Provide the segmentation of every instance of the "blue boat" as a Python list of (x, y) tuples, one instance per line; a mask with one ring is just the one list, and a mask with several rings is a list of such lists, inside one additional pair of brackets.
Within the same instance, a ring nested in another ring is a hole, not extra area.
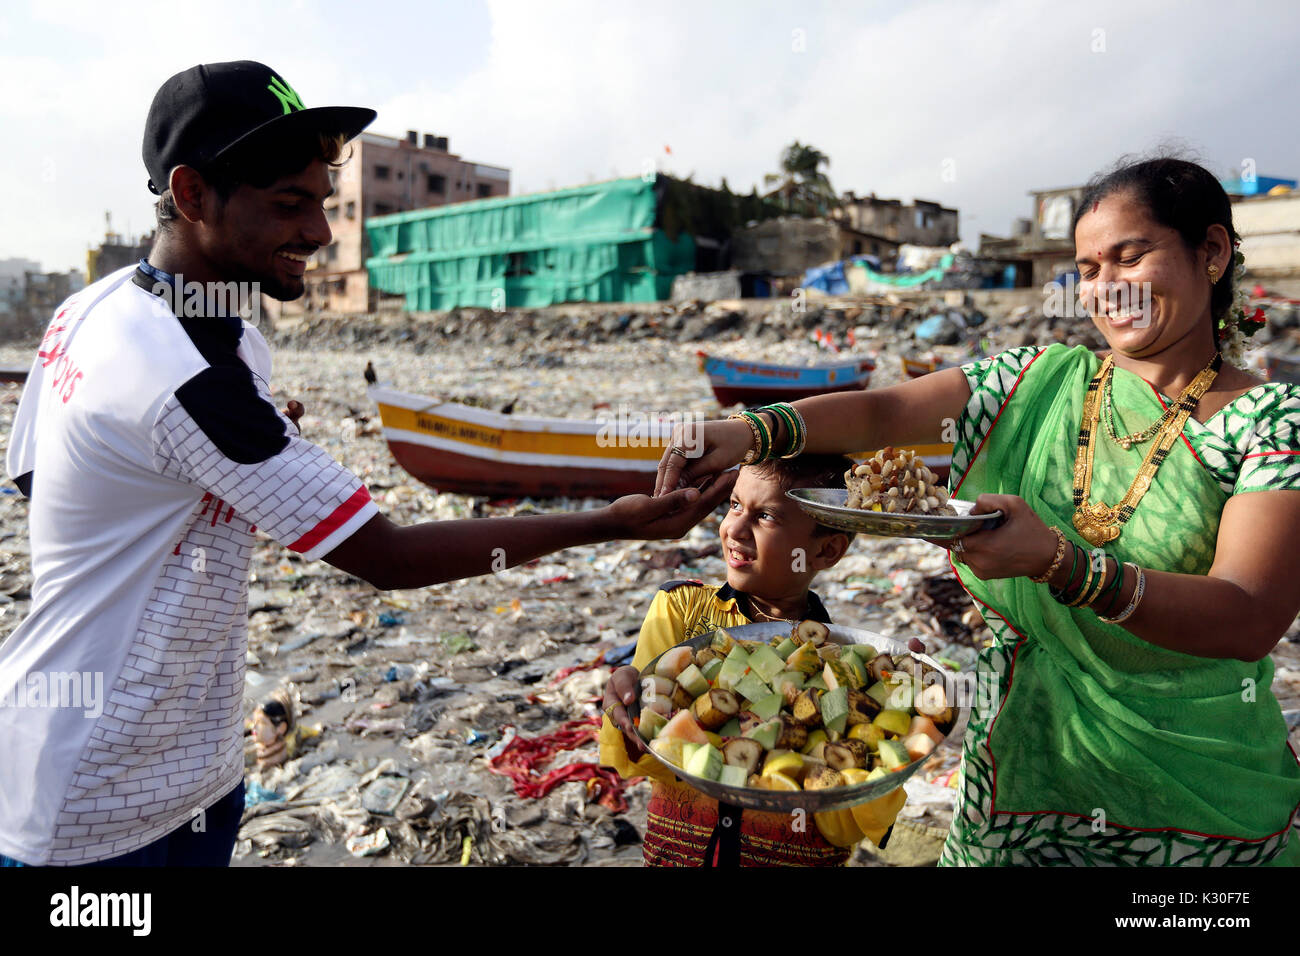
[(850, 358), (823, 365), (807, 366), (791, 366), (731, 359), (709, 355), (701, 350), (698, 354), (700, 370), (707, 375), (718, 402), (725, 408), (736, 404), (751, 405), (794, 400), (822, 394), (867, 388), (875, 363), (871, 358)]

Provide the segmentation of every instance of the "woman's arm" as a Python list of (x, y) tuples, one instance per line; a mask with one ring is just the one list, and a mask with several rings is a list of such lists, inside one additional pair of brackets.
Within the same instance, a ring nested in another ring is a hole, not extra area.
[[(1158, 646), (1201, 657), (1255, 661), (1267, 656), (1300, 612), (1300, 564), (1295, 560), (1300, 543), (1300, 491), (1261, 491), (1235, 495), (1228, 499), (1221, 518), (1215, 560), (1207, 575), (1182, 574), (1144, 569), (1145, 591), (1137, 610), (1120, 625), (1138, 637)], [(964, 551), (954, 555), (981, 579), (1041, 575), (1051, 565), (1057, 538), (1019, 496), (986, 494), (977, 497), (975, 512), (1003, 509), (1008, 520), (996, 529), (969, 534), (962, 539)], [(1116, 614), (1127, 607), (1136, 588), (1137, 576), (1128, 570), (1119, 598), (1098, 602)], [(1071, 561), (1068, 554), (1048, 584), (1061, 589), (1069, 582)], [(1073, 578), (1076, 585), (1082, 580), (1082, 565)]]
[[(797, 401), (793, 404), (803, 417), (808, 431), (804, 453), (850, 453), (875, 450), (888, 445), (941, 442), (955, 425), (972, 394), (964, 372), (955, 367), (887, 388), (836, 393)], [(659, 465), (655, 494), (660, 495), (737, 465), (754, 442), (751, 430), (743, 421), (724, 420), (676, 426), (670, 445), (682, 449), (682, 454), (667, 449)], [(788, 448), (788, 434), (780, 424), (774, 440), (776, 448)]]

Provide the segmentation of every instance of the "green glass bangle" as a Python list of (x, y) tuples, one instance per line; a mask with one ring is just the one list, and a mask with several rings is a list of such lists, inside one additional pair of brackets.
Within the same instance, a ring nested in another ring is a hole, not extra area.
[(1088, 593), (1092, 586), (1095, 573), (1090, 559), (1085, 553), (1084, 560), (1084, 577), (1082, 585), (1072, 600), (1068, 602), (1067, 606), (1074, 607), (1080, 606), (1084, 596)]
[(1101, 595), (1105, 590), (1107, 582), (1106, 572), (1108, 555), (1103, 552), (1102, 568), (1097, 574), (1097, 578), (1095, 582), (1095, 586), (1080, 599), (1079, 605), (1082, 607), (1090, 607)]
[(1104, 610), (1094, 608), (1097, 612), (1099, 617), (1113, 617), (1116, 602), (1122, 597), (1124, 577), (1124, 565), (1116, 559), (1116, 572), (1115, 581), (1112, 587), (1108, 589), (1108, 598)]
[(791, 457), (798, 445), (800, 436), (798, 427), (795, 422), (794, 418), (787, 409), (789, 408), (780, 404), (766, 406), (764, 410), (769, 410), (784, 423), (789, 435), (789, 442), (782, 457)]

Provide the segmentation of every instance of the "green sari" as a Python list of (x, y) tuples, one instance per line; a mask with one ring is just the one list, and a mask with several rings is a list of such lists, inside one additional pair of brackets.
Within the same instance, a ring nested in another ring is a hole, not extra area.
[[(1201, 658), (1151, 645), (1119, 626), (1103, 624), (1092, 610), (1063, 607), (1025, 577), (982, 581), (962, 565), (954, 567), (999, 638), (980, 655), (955, 820), (940, 865), (1074, 864), (1202, 865), (1287, 863), (1300, 853), (1300, 838), (1288, 841), (1300, 794), (1300, 772), (1271, 683), (1274, 663)], [(1000, 407), (973, 402), (964, 416), (994, 416), (981, 445), (960, 477), (954, 461), (955, 496), (972, 500), (982, 493), (1018, 494), (1047, 524), (1056, 526), (1085, 551), (1092, 547), (1073, 530), (1072, 479), (1084, 394), (1100, 363), (1088, 349), (1055, 346), (1036, 353)], [(1108, 554), (1143, 568), (1206, 575), (1213, 562), (1220, 517), (1228, 494), (1180, 439)], [(1091, 499), (1115, 504), (1138, 471), (1147, 445), (1125, 451), (1103, 433), (1097, 437)], [(1148, 383), (1119, 369), (1112, 379), (1117, 428), (1133, 432), (1160, 416), (1163, 406)]]

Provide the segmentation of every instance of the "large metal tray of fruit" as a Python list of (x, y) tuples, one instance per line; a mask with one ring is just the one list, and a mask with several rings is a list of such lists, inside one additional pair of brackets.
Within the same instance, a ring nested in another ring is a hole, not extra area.
[(844, 489), (801, 488), (787, 491), (787, 496), (797, 503), (801, 509), (822, 524), (839, 530), (881, 536), (924, 538), (938, 540), (950, 540), (983, 528), (991, 530), (1000, 524), (1003, 516), (1001, 510), (970, 516), (974, 502), (949, 498), (948, 503), (957, 511), (956, 515), (938, 515), (873, 511), (847, 507), (848, 490)]
[[(874, 800), (898, 788), (927, 761), (928, 755), (916, 758), (878, 779), (824, 789), (769, 789), (765, 786), (753, 786), (754, 777), (742, 786), (724, 784), (720, 781), (688, 773), (684, 767), (667, 759), (653, 745), (649, 751), (657, 761), (688, 785), (721, 802), (753, 810), (782, 813), (800, 810), (810, 813), (843, 809)], [(880, 654), (887, 654), (900, 664), (903, 658), (911, 659), (914, 670), (911, 687), (923, 689), (935, 684), (942, 685), (948, 708), (946, 719), (932, 721), (942, 737), (934, 741), (935, 748), (960, 724), (963, 710), (954, 674), (927, 656), (911, 651), (901, 642), (866, 630), (831, 624), (825, 642), (843, 645), (871, 645)], [(792, 635), (791, 623), (784, 622), (763, 622), (726, 628), (726, 632), (734, 641), (759, 642), (771, 646), (771, 641)], [(661, 659), (681, 648), (690, 648), (693, 654), (713, 644), (716, 630), (685, 641), (655, 658), (641, 671), (641, 687), (646, 689), (646, 679), (654, 676)], [(642, 693), (627, 709), (634, 723), (639, 723), (643, 701)], [(764, 751), (765, 760), (773, 752)]]

